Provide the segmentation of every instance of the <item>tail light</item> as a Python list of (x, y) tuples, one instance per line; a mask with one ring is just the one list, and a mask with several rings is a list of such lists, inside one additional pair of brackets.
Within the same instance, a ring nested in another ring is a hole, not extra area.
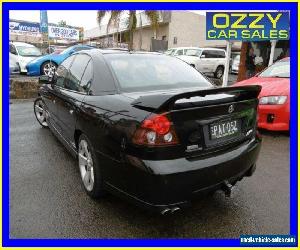
[(147, 118), (143, 121), (141, 125), (136, 131), (133, 137), (133, 143), (140, 145), (157, 146), (174, 145), (179, 143), (174, 127), (172, 122), (168, 119), (167, 114), (160, 114), (156, 115), (153, 115)]

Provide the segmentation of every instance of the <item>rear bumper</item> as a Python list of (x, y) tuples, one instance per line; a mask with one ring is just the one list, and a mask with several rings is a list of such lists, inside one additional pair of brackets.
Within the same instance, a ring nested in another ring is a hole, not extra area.
[(289, 105), (287, 104), (283, 104), (285, 105), (259, 105), (259, 114), (258, 127), (260, 128), (269, 130), (274, 131), (288, 131), (289, 129), (290, 115), (289, 109)]
[[(122, 188), (118, 188), (108, 183), (108, 189), (115, 191), (138, 204), (146, 208), (158, 211), (162, 211), (167, 208), (182, 207), (186, 206), (194, 199), (210, 191), (220, 189), (225, 182), (233, 184), (245, 176), (251, 176), (255, 169), (255, 165), (260, 149), (261, 141), (258, 137), (250, 141), (246, 142), (238, 147), (224, 153), (212, 156), (208, 158), (190, 159), (183, 158), (172, 160), (152, 161), (146, 160), (142, 160), (128, 156), (129, 161), (126, 167), (128, 169), (133, 169), (132, 174), (133, 177), (127, 185)], [(139, 169), (144, 168), (144, 171), (137, 171), (137, 167)]]

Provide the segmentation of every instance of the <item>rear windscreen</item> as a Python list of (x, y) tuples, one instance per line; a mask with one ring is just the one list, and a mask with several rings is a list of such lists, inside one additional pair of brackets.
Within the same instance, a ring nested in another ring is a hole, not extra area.
[(154, 54), (106, 54), (105, 57), (116, 77), (122, 90), (126, 92), (153, 90), (159, 90), (194, 87), (212, 87), (211, 83), (194, 68), (181, 60), (170, 56)]

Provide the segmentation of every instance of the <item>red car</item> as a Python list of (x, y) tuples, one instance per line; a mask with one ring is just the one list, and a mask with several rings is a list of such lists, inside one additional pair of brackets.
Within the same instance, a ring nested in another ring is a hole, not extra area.
[(276, 62), (270, 66), (262, 72), (251, 78), (234, 84), (234, 86), (255, 85), (262, 85), (262, 90), (259, 96), (259, 110), (258, 127), (261, 128), (274, 131), (289, 131), (290, 115), (290, 58), (288, 57)]

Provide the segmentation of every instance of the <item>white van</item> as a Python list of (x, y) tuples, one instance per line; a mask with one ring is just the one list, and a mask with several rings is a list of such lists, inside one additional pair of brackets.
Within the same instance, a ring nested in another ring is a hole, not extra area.
[(27, 72), (26, 67), (27, 63), (28, 63), (34, 59), (42, 55), (41, 51), (36, 47), (33, 45), (27, 43), (19, 42), (10, 42), (10, 48), (9, 52), (13, 55), (12, 56), (19, 65), (21, 74), (22, 73), (26, 73)]

